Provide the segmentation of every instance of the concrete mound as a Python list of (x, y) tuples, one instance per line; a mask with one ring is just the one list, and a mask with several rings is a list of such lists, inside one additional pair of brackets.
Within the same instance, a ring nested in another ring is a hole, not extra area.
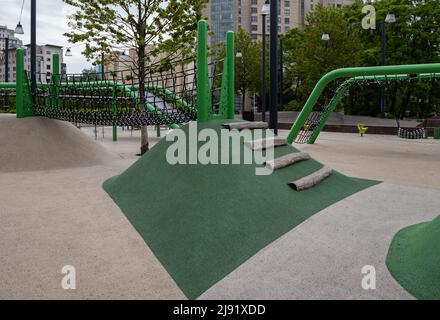
[(41, 117), (34, 117), (22, 119), (16, 119), (15, 115), (0, 115), (0, 172), (10, 172), (33, 171), (47, 170), (91, 166), (102, 164), (118, 158), (118, 157), (91, 139), (71, 124), (66, 122), (49, 119)]

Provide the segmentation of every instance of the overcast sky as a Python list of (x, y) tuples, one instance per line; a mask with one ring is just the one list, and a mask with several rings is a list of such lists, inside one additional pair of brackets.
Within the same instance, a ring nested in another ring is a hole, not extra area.
[[(37, 44), (52, 44), (67, 47), (72, 46), (62, 34), (69, 31), (67, 23), (67, 17), (72, 11), (72, 7), (67, 5), (61, 0), (37, 0)], [(0, 0), (0, 25), (6, 25), (11, 29), (15, 29), (19, 19), (22, 2), (23, 0)], [(67, 63), (67, 73), (79, 73), (85, 68), (91, 67), (91, 63), (86, 60), (81, 54), (83, 46), (72, 48), (73, 57), (63, 57), (64, 62)], [(25, 34), (17, 36), (27, 45), (30, 41), (30, 0), (24, 0), (25, 4), (21, 21)]]

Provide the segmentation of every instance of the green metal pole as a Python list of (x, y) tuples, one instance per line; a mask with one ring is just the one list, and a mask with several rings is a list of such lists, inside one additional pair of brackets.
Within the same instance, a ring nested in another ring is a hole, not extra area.
[(207, 50), (207, 23), (204, 19), (198, 22), (198, 46), (197, 69), (197, 114), (199, 122), (204, 122), (208, 120), (209, 110), (210, 107), (209, 102), (209, 80), (208, 73)]
[(117, 114), (117, 90), (116, 86), (113, 86), (112, 101), (113, 122), (112, 131), (112, 138), (115, 143), (117, 140), (117, 126), (115, 121)]
[(230, 31), (227, 34), (227, 52), (226, 56), (227, 66), (227, 77), (228, 81), (227, 86), (227, 91), (228, 95), (227, 100), (227, 119), (235, 119), (235, 102), (234, 104), (235, 98), (235, 43), (234, 32)]
[(59, 107), (59, 99), (60, 71), (60, 59), (59, 54), (55, 53), (54, 55), (53, 53), (52, 68), (53, 72), (52, 77), (52, 84), (51, 82), (52, 90), (52, 96), (53, 94), (51, 101), (53, 102), (52, 106)]
[(417, 65), (409, 65), (387, 66), (370, 67), (348, 68), (337, 69), (330, 72), (320, 79), (308, 99), (303, 109), (297, 118), (287, 138), (288, 143), (293, 143), (298, 134), (308, 118), (325, 87), (332, 81), (338, 78), (362, 76), (405, 74), (434, 73), (440, 72), (440, 64), (421, 64)]
[(161, 130), (160, 125), (156, 125), (156, 134), (159, 139), (161, 136)]
[(24, 79), (25, 75), (24, 70), (24, 54), (23, 49), (17, 49), (16, 52), (16, 114), (17, 118), (23, 118), (25, 117), (24, 106)]

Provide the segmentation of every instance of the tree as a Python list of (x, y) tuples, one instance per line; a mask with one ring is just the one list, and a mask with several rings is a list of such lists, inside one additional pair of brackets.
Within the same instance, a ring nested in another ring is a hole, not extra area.
[[(384, 20), (388, 12), (393, 12), (396, 16), (396, 23), (386, 24), (387, 48), (387, 65), (430, 63), (440, 63), (439, 45), (440, 41), (440, 2), (436, 0), (384, 0), (372, 3), (376, 11), (377, 26), (375, 30), (362, 30), (361, 21), (363, 17), (361, 10), (364, 3), (359, 0), (350, 6), (345, 6), (339, 11), (344, 19), (348, 21), (352, 29), (360, 30), (359, 35), (363, 46), (362, 50), (365, 64), (369, 66), (376, 66), (381, 64), (381, 36), (379, 22)], [(422, 117), (433, 112), (438, 112), (439, 107), (438, 82), (412, 82), (402, 81), (395, 84), (390, 83), (386, 85), (389, 98), (387, 102), (387, 110), (392, 113), (398, 118), (402, 118), (406, 114), (411, 114), (418, 117)], [(374, 115), (379, 112), (378, 102), (380, 98), (378, 85), (370, 88), (360, 87), (350, 91), (350, 101), (348, 105), (352, 113)]]
[(249, 33), (247, 33), (241, 26), (235, 36), (235, 43), (237, 52), (241, 52), (241, 57), (236, 57), (235, 66), (235, 86), (237, 91), (238, 89), (242, 96), (242, 106), (244, 109), (246, 93), (259, 91), (261, 84), (261, 52), (262, 48), (260, 43), (253, 41)]
[[(242, 106), (244, 106), (246, 94), (249, 92), (257, 92), (260, 90), (261, 82), (261, 49), (262, 51), (261, 43), (253, 41), (250, 34), (245, 31), (242, 27), (239, 27), (238, 31), (235, 35), (235, 47), (236, 53), (240, 52), (241, 56), (235, 56), (235, 87), (236, 93), (239, 93), (242, 97)], [(224, 59), (225, 55), (225, 44), (221, 44), (216, 48), (214, 48), (216, 60)]]
[(87, 80), (92, 81), (100, 80), (101, 78), (100, 74), (97, 72), (95, 68), (90, 68), (88, 69), (83, 69), (81, 73), (83, 79), (84, 78), (87, 82)]
[[(85, 49), (83, 53), (88, 59), (103, 63), (100, 57), (102, 53), (110, 54), (131, 49), (136, 50), (136, 55), (126, 62), (130, 67), (134, 66), (134, 73), (139, 83), (140, 108), (144, 108), (145, 100), (145, 79), (147, 72), (147, 67), (159, 53), (164, 52), (185, 54), (192, 50), (196, 40), (197, 21), (201, 19), (201, 11), (203, 4), (203, 0), (170, 0), (166, 1), (148, 0), (62, 0), (66, 3), (76, 8), (76, 12), (69, 16), (69, 26), (71, 31), (65, 34), (71, 43), (85, 43)], [(141, 132), (141, 155), (148, 151), (148, 132), (145, 125)], [(155, 48), (146, 53), (148, 46), (152, 46)]]
[[(295, 36), (299, 42), (296, 49), (287, 53), (294, 56), (289, 59), (295, 59), (296, 62), (294, 67), (296, 72), (302, 79), (302, 91), (305, 96), (308, 96), (320, 78), (330, 71), (338, 68), (359, 66), (363, 66), (362, 53), (362, 44), (359, 37), (358, 31), (350, 27), (350, 24), (339, 14), (337, 9), (323, 6), (319, 3), (312, 12), (307, 17), (307, 22), (303, 31), (298, 34), (291, 33), (287, 36)], [(323, 33), (327, 33), (331, 36), (329, 41), (323, 41), (322, 38)], [(336, 89), (334, 84), (330, 89)]]

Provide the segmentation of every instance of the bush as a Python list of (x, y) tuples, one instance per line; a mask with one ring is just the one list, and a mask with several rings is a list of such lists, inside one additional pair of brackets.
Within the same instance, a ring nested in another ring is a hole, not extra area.
[(288, 103), (289, 104), (284, 105), (283, 111), (301, 111), (303, 107), (301, 103), (296, 100), (293, 100)]

